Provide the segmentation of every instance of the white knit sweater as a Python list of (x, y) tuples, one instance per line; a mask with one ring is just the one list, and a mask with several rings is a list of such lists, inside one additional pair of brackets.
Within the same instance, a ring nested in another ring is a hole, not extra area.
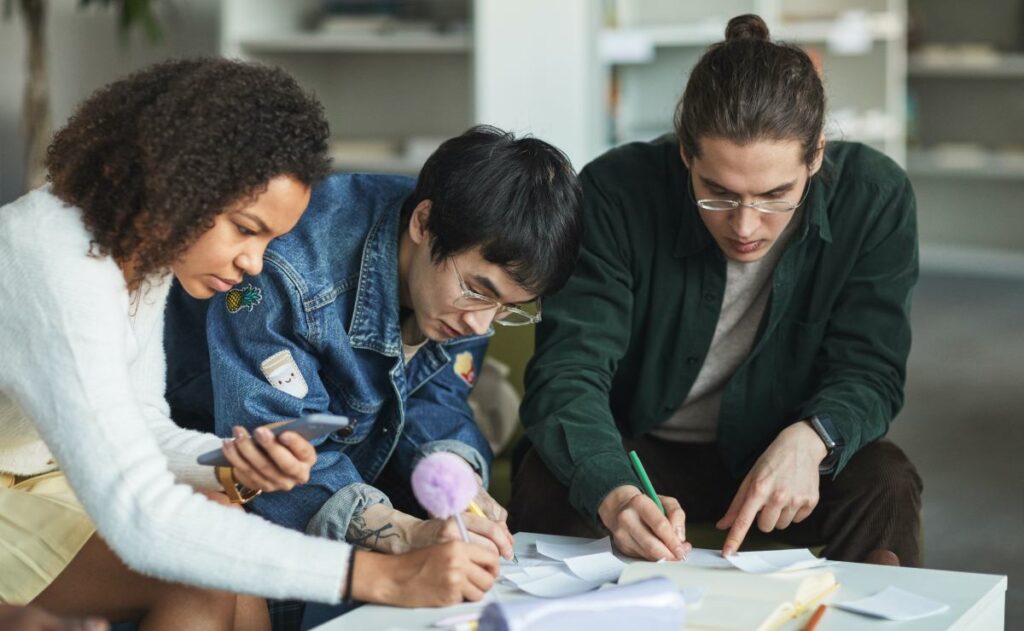
[(221, 507), (193, 491), (192, 486), (219, 490), (211, 468), (195, 464), (196, 455), (220, 445), (216, 437), (178, 428), (169, 418), (164, 393), (163, 311), (171, 276), (155, 278), (132, 305), (122, 274), (111, 258), (88, 256), (90, 239), (77, 208), (66, 206), (44, 188), (0, 208), (0, 470), (23, 475), (53, 470), (59, 465), (105, 541), (130, 568), (147, 575), (221, 590), (335, 603), (339, 600), (350, 550), (347, 544), (305, 536), (236, 510)]

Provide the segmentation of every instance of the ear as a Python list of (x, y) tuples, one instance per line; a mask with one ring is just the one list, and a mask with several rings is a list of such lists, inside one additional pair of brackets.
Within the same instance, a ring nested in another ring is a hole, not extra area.
[(687, 167), (688, 171), (691, 167), (690, 163), (690, 159), (685, 150), (681, 142), (679, 145), (679, 152), (682, 160), (684, 164)]
[(826, 144), (826, 140), (824, 134), (822, 134), (818, 141), (814, 160), (810, 168), (810, 175), (812, 176), (819, 172), (822, 166)]
[(427, 227), (427, 222), (429, 218), (431, 208), (431, 204), (430, 200), (422, 200), (413, 210), (410, 218), (408, 230), (410, 238), (417, 245), (421, 245), (429, 239), (429, 233)]

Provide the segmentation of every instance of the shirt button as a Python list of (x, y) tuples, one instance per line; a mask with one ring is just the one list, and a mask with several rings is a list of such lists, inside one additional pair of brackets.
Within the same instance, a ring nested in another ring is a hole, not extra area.
[(383, 433), (388, 433), (389, 429), (386, 427), (383, 428)]
[(716, 297), (716, 295), (712, 293), (704, 293), (704, 298), (706, 302), (711, 302), (715, 301)]
[(692, 356), (687, 358), (686, 359), (686, 363), (689, 365), (694, 365), (698, 363), (699, 359), (698, 357)]

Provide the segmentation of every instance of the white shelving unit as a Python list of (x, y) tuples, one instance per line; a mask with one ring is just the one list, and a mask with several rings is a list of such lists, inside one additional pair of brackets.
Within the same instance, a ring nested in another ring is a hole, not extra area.
[(1024, 181), (1024, 151), (1017, 154), (1000, 153), (993, 151), (983, 151), (973, 152), (965, 156), (952, 155), (948, 152), (940, 149), (923, 150), (919, 149), (909, 151), (908, 162), (908, 170), (912, 176), (939, 178), (952, 178), (972, 180)]
[[(723, 25), (720, 20), (705, 20), (698, 23), (650, 25), (643, 26), (606, 28), (602, 30), (602, 49), (605, 54), (604, 60), (609, 63), (630, 63), (634, 61), (624, 46), (647, 48), (652, 58), (656, 47), (707, 46), (721, 40), (723, 35)], [(782, 23), (776, 29), (769, 25), (773, 38), (799, 44), (821, 44), (835, 36), (837, 25), (836, 20), (803, 20), (797, 23)], [(867, 29), (872, 41), (896, 41), (902, 39), (904, 27), (902, 20), (895, 13), (878, 13), (865, 16)], [(620, 59), (615, 56), (620, 51), (624, 54)]]
[(984, 14), (975, 14), (958, 0), (915, 0), (910, 9), (921, 18), (920, 46), (910, 57), (908, 72), (913, 119), (908, 168), (918, 199), (922, 262), (926, 269), (1024, 278), (1024, 247), (1020, 246), (1024, 229), (1024, 213), (1020, 212), (1024, 188), (1024, 85), (1024, 35), (1018, 0), (988, 0)]
[(465, 54), (472, 50), (472, 40), (468, 34), (434, 34), (426, 33), (404, 34), (368, 34), (304, 33), (300, 32), (257, 36), (239, 39), (238, 45), (241, 50), (250, 55), (265, 53), (295, 53), (299, 52), (318, 53), (442, 53)]
[(1015, 79), (1024, 78), (1024, 53), (997, 53), (979, 59), (965, 56), (949, 55), (939, 56), (911, 55), (908, 71), (911, 78), (972, 78), (981, 80), (998, 78)]
[[(314, 24), (321, 5), (317, 0), (222, 0), (221, 54), (249, 59), (282, 66), (323, 101), (333, 136), (332, 152), (337, 155), (334, 166), (337, 170), (416, 174), (427, 151), (407, 152), (407, 146), (421, 146), (456, 135), (475, 121), (473, 103), (474, 39), (469, 27), (452, 32), (421, 30), (371, 32), (318, 30)], [(471, 0), (460, 5), (467, 21), (471, 12)], [(352, 145), (374, 147), (362, 155), (352, 149)], [(459, 9), (457, 0), (446, 5), (445, 10)]]
[[(579, 168), (596, 154), (588, 134), (598, 110), (589, 80), (594, 58), (592, 33), (600, 5), (590, 0), (561, 0), (555, 4), (542, 0), (417, 0), (417, 8), (432, 6), (448, 13), (461, 11), (466, 27), (448, 33), (411, 29), (377, 33), (320, 31), (309, 26), (321, 5), (318, 0), (222, 0), (221, 53), (227, 56), (251, 59), (283, 67), (323, 101), (334, 138), (339, 142), (334, 167), (340, 170), (417, 174), (428, 152), (425, 146), (455, 135), (476, 123), (489, 123), (521, 133), (531, 133), (562, 148)], [(350, 148), (353, 144), (377, 147), (361, 156)], [(381, 152), (380, 146), (393, 146), (392, 153)]]
[(822, 61), (830, 107), (826, 133), (832, 138), (862, 141), (876, 147), (905, 164), (906, 10), (904, 0), (870, 0), (866, 2), (790, 0), (732, 0), (681, 2), (666, 0), (614, 0), (609, 3), (608, 23), (599, 33), (601, 59), (606, 68), (607, 93), (615, 95), (603, 128), (605, 146), (649, 138), (671, 130), (672, 111), (685, 85), (687, 72), (709, 45), (721, 40), (729, 17), (745, 13), (756, 13), (765, 19), (774, 39), (810, 48)]

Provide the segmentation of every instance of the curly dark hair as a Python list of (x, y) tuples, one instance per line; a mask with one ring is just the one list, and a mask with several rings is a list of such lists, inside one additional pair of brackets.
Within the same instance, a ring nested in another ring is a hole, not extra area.
[(83, 220), (92, 237), (92, 255), (108, 256), (132, 270), (129, 286), (137, 286), (147, 275), (164, 270), (232, 204), (261, 194), (272, 177), (289, 175), (310, 187), (329, 172), (327, 145), (329, 131), (322, 105), (283, 70), (257, 64), (216, 58), (190, 58), (156, 64), (100, 89), (83, 102), (50, 144), (46, 161), (54, 195), (82, 210)]

